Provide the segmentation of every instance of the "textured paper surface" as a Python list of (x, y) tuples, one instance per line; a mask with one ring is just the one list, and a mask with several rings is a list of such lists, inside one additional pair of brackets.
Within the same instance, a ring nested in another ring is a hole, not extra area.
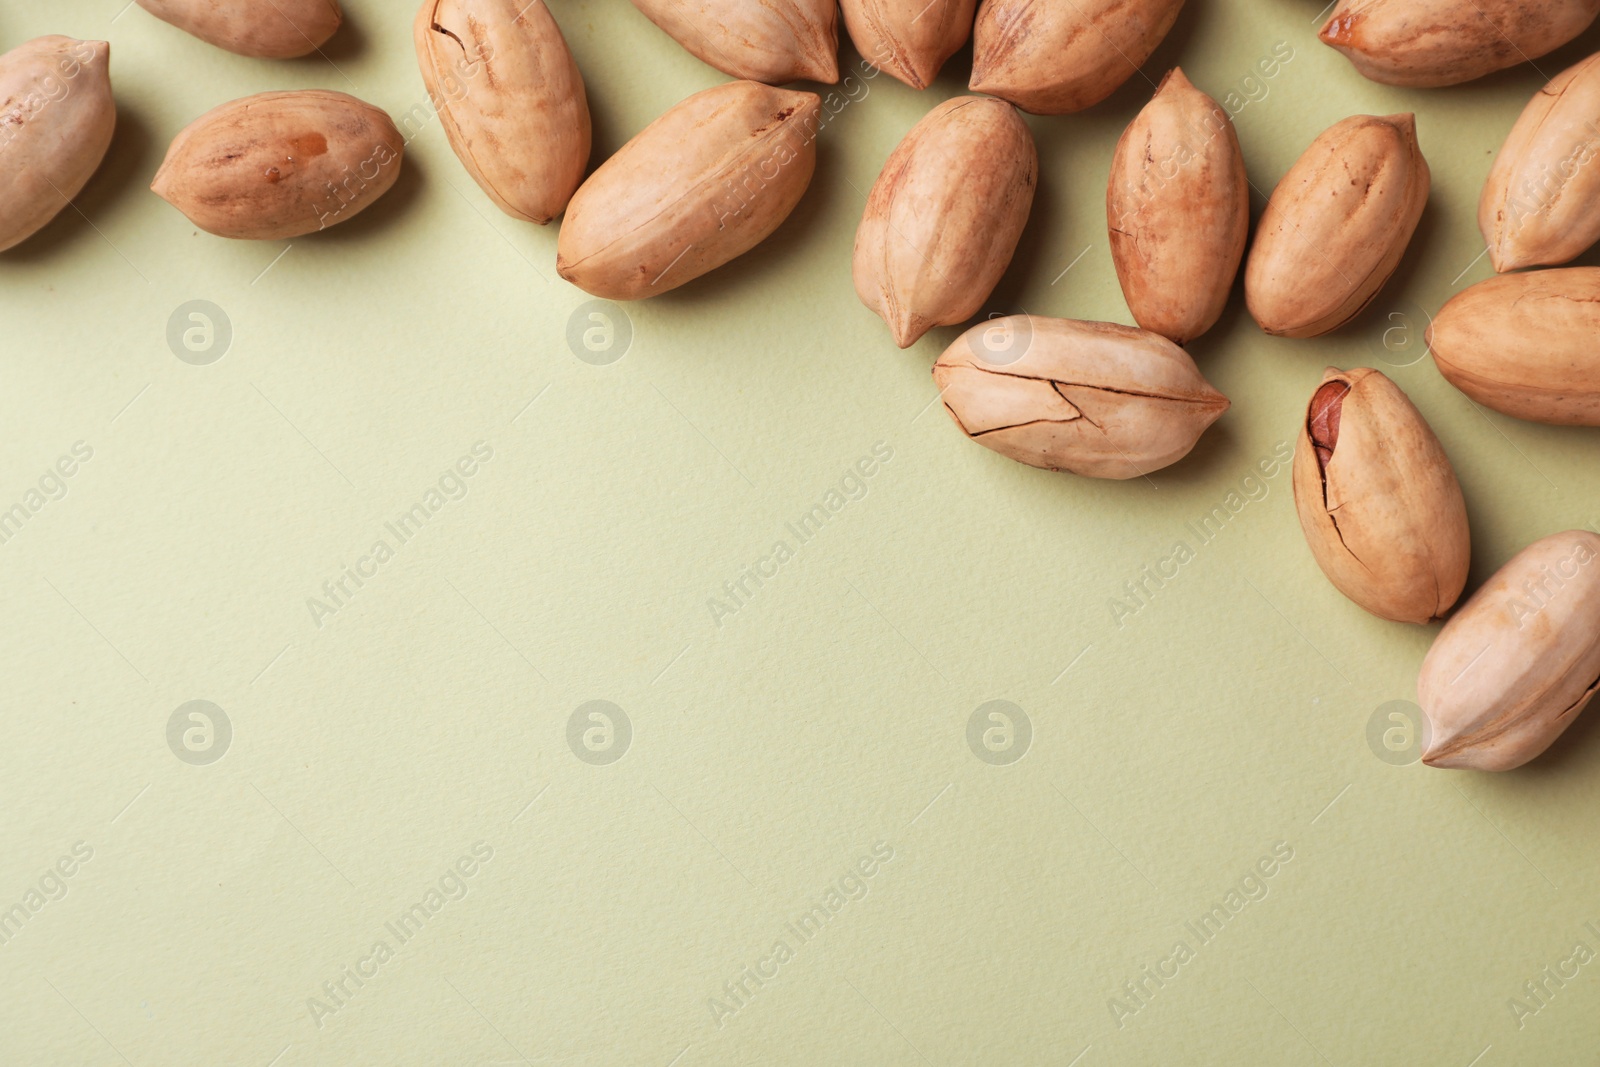
[[(1600, 964), (1570, 965), (1576, 943), (1600, 951), (1599, 738), (1587, 719), (1526, 770), (1494, 777), (1384, 762), (1385, 704), (1409, 700), (1432, 629), (1380, 622), (1343, 599), (1315, 569), (1295, 517), (1283, 455), (1324, 365), (1380, 367), (1418, 403), (1457, 465), (1473, 523), (1473, 587), (1529, 540), (1600, 519), (1595, 431), (1533, 426), (1476, 409), (1421, 356), (1423, 316), (1488, 271), (1474, 210), (1492, 155), (1530, 94), (1600, 41), (1594, 33), (1531, 66), (1451, 90), (1403, 91), (1368, 83), (1315, 39), (1317, 5), (1286, 0), (1193, 0), (1142, 76), (1086, 115), (1029, 119), (1042, 155), (1040, 192), (1023, 245), (989, 309), (1130, 322), (1107, 253), (1103, 188), (1115, 139), (1171, 64), (1233, 110), (1261, 211), (1265, 193), (1316, 133), (1346, 114), (1413, 110), (1435, 181), (1426, 217), (1395, 279), (1354, 325), (1320, 341), (1266, 339), (1235, 299), (1193, 355), (1235, 405), (1179, 466), (1124, 484), (1021, 467), (962, 438), (936, 404), (928, 369), (954, 328), (900, 353), (852, 291), (848, 259), (865, 195), (890, 149), (931, 104), (962, 89), (969, 51), (924, 95), (858, 69), (833, 102), (811, 191), (779, 233), (732, 267), (605, 320), (553, 272), (555, 234), (498, 213), (451, 154), (436, 119), (417, 125), (397, 188), (364, 216), (317, 237), (253, 245), (206, 236), (146, 189), (172, 135), (206, 108), (255, 91), (312, 86), (350, 91), (401, 116), (427, 107), (410, 40), (411, 4), (356, 0), (326, 57), (278, 63), (229, 56), (115, 0), (70, 0), (0, 13), (6, 47), (47, 31), (110, 41), (120, 123), (110, 158), (71, 212), (1, 261), (0, 507), (42, 500), (0, 547), (0, 643), (10, 735), (0, 762), (0, 909), (24, 906), (0, 948), (0, 1060), (8, 1064), (1081, 1064), (1589, 1063), (1600, 1046)], [(675, 100), (722, 80), (621, 1), (553, 4), (588, 81), (599, 161)], [(1145, 578), (1183, 542), (1193, 555), (1158, 589)], [(221, 309), (228, 343), (189, 317), (191, 300)], [(829, 519), (803, 542), (787, 527), (820, 503)], [(403, 542), (388, 526), (419, 503), (426, 516)], [(1207, 939), (1190, 927), (1218, 904), (1226, 915)], [(1125, 582), (1154, 590), (1134, 611)], [(417, 903), (409, 938), (390, 930)]]

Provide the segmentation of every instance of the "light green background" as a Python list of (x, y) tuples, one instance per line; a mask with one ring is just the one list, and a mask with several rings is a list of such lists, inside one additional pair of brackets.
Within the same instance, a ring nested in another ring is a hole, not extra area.
[[(274, 63), (226, 55), (117, 0), (61, 0), (0, 13), (5, 47), (49, 31), (110, 40), (120, 123), (110, 158), (71, 211), (1, 262), (0, 508), (17, 501), (78, 440), (94, 455), (0, 552), (6, 741), (0, 754), (0, 910), (18, 902), (80, 840), (94, 854), (0, 951), (0, 1060), (7, 1064), (677, 1064), (1574, 1064), (1600, 1056), (1600, 963), (1586, 967), (1519, 1029), (1506, 1001), (1600, 926), (1600, 737), (1586, 720), (1528, 769), (1495, 777), (1383, 763), (1366, 741), (1376, 708), (1407, 699), (1433, 631), (1370, 618), (1326, 583), (1303, 546), (1284, 469), (1206, 545), (1187, 530), (1293, 433), (1324, 364), (1385, 368), (1425, 412), (1457, 465), (1473, 523), (1473, 586), (1529, 540), (1600, 519), (1594, 431), (1533, 426), (1476, 409), (1415, 354), (1380, 359), (1385, 328), (1415, 329), (1452, 293), (1489, 273), (1473, 218), (1491, 155), (1540, 82), (1598, 46), (1600, 30), (1531, 66), (1451, 90), (1403, 91), (1368, 83), (1315, 39), (1316, 5), (1302, 0), (1193, 0), (1143, 74), (1087, 115), (1034, 119), (1042, 176), (1029, 232), (990, 309), (1130, 322), (1108, 257), (1102, 192), (1115, 138), (1172, 63), (1220, 100), (1234, 92), (1255, 207), (1314, 134), (1348, 113), (1414, 110), (1435, 181), (1427, 213), (1396, 278), (1352, 326), (1319, 341), (1268, 340), (1235, 301), (1193, 355), (1234, 406), (1179, 466), (1124, 484), (1019, 466), (962, 438), (935, 403), (928, 367), (954, 328), (900, 353), (852, 293), (849, 250), (866, 194), (887, 152), (932, 103), (961, 90), (968, 52), (924, 95), (878, 76), (824, 130), (813, 187), (780, 232), (731, 268), (627, 311), (632, 347), (606, 367), (579, 361), (564, 339), (584, 296), (554, 275), (555, 231), (510, 221), (470, 181), (433, 121), (411, 143), (398, 187), (366, 214), (319, 237), (252, 245), (201, 234), (146, 188), (172, 135), (206, 108), (255, 91), (314, 86), (350, 91), (399, 115), (426, 101), (411, 49), (409, 3), (357, 0), (326, 58)], [(586, 77), (601, 160), (672, 102), (721, 80), (620, 0), (552, 4)], [(338, 613), (314, 625), (307, 605), (478, 441), (494, 456)], [(706, 606), (879, 441), (893, 451), (867, 488), (719, 627)], [(358, 960), (477, 841), (494, 855), (338, 1012), (314, 1022), (306, 1001)], [(584, 764), (567, 745), (568, 716), (589, 699), (614, 701), (632, 721), (631, 747), (609, 767)], [(968, 717), (987, 700), (1014, 701), (1033, 724), (1025, 758), (994, 767), (967, 747)], [(222, 307), (234, 335), (223, 359), (195, 367), (168, 350), (168, 316), (197, 298)], [(234, 733), (221, 761), (195, 767), (168, 749), (168, 718), (194, 698), (223, 707)], [(1185, 930), (1282, 841), (1294, 855), (1207, 945)], [(810, 941), (786, 929), (880, 841), (894, 854)], [(1108, 602), (1183, 539), (1196, 555), (1141, 611), (1114, 624)], [(1182, 939), (1195, 955), (1120, 1028), (1107, 1003)], [(719, 1026), (707, 1002), (782, 939), (794, 957)], [(1294, 55), (1268, 79), (1255, 68), (1281, 41)]]

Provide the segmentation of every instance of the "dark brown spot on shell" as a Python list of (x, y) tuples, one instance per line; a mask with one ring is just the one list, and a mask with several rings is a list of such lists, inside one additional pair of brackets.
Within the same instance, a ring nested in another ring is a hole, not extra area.
[(326, 138), (322, 133), (313, 131), (290, 138), (286, 141), (289, 158), (297, 158), (318, 156), (327, 153), (328, 147)]

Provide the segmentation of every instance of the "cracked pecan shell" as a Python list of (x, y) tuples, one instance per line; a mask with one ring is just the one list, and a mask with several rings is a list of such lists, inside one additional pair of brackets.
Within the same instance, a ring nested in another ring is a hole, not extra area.
[(423, 80), (453, 150), (476, 182), (498, 207), (510, 216), (543, 225), (563, 210), (583, 179), (591, 148), (591, 123), (583, 79), (558, 25), (542, 0), (425, 0), (413, 24), (413, 34)]
[(1464, 588), (1470, 561), (1470, 537), (1463, 495), (1447, 455), (1424, 418), (1399, 387), (1380, 372), (1365, 367), (1346, 371), (1329, 368), (1310, 402), (1299, 435), (1293, 465), (1293, 490), (1299, 521), (1315, 560), (1335, 587), (1362, 608), (1387, 620), (1422, 623), (1441, 616), (1455, 603)]
[(1600, 323), (1600, 267), (1572, 267), (1500, 275), (1470, 286), (1447, 301), (1429, 326), (1425, 337), (1435, 363), (1443, 376), (1473, 400), (1512, 417), (1553, 424), (1600, 426)]
[(1382, 117), (1355, 115), (1334, 124), (1317, 137), (1278, 183), (1261, 217), (1245, 268), (1246, 306), (1265, 333), (1291, 337), (1309, 337), (1327, 333), (1353, 318), (1370, 302), (1393, 273), (1422, 215), (1430, 190), (1430, 171), (1417, 143), (1414, 118), (1409, 113)]
[(1418, 683), (1418, 701), (1432, 728), (1422, 761), (1436, 767), (1506, 770), (1518, 767), (1542, 753), (1573, 722), (1600, 685), (1600, 535), (1580, 530), (1549, 535), (1521, 550), (1470, 597), (1440, 631), (1423, 662)]
[(1229, 400), (1207, 382), (1184, 350), (1166, 338), (1141, 329), (1110, 323), (1015, 315), (986, 321), (965, 332), (937, 360), (932, 371), (945, 407), (957, 426), (976, 442), (1017, 461), (1050, 470), (1065, 470), (1092, 477), (1126, 479), (1144, 475), (1176, 462), (1191, 451), (1201, 434), (1229, 408)]
[(861, 301), (886, 321), (899, 348), (907, 348), (934, 326), (964, 323), (979, 311), (1008, 267), (1032, 207), (1038, 172), (1037, 152), (1031, 133), (1012, 104), (990, 98), (960, 96), (938, 105), (913, 127), (888, 158), (871, 191), (855, 239), (852, 260), (853, 283)]
[(1219, 318), (1235, 280), (1246, 245), (1249, 220), (1249, 187), (1237, 133), (1225, 111), (1210, 97), (1193, 86), (1179, 68), (1172, 69), (1117, 143), (1107, 190), (1107, 212), (1112, 257), (1127, 304), (1137, 324), (1182, 344), (1208, 330)]

